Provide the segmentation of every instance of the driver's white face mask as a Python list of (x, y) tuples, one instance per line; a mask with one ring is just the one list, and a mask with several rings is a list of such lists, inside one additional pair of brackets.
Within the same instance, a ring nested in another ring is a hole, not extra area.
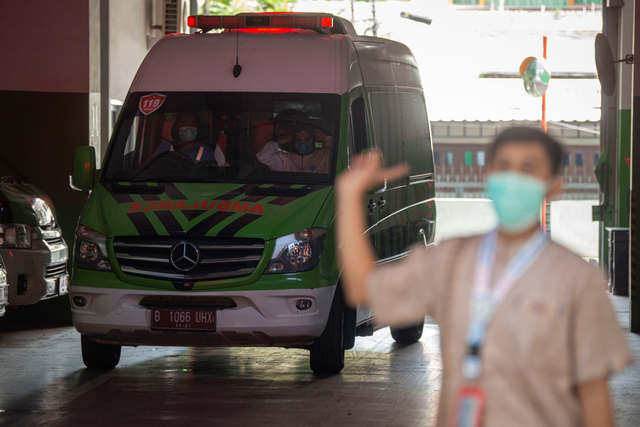
[(183, 127), (179, 128), (179, 133), (180, 137), (183, 141), (188, 142), (195, 140), (197, 133), (197, 128), (188, 126), (189, 127)]

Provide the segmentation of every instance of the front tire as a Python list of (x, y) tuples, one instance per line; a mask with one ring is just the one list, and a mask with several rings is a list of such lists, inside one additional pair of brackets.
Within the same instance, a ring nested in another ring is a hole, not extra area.
[(424, 319), (421, 323), (404, 328), (397, 329), (391, 328), (391, 334), (393, 338), (397, 343), (402, 344), (411, 344), (415, 343), (419, 341), (422, 335), (424, 327)]
[(91, 340), (85, 335), (81, 335), (81, 344), (83, 361), (87, 368), (98, 370), (108, 370), (114, 368), (119, 363), (121, 352), (121, 346), (97, 343)]
[(310, 349), (310, 366), (313, 371), (318, 374), (338, 374), (344, 367), (344, 356), (345, 352), (344, 343), (344, 303), (341, 288), (337, 287), (335, 292), (326, 327), (321, 336), (315, 340)]

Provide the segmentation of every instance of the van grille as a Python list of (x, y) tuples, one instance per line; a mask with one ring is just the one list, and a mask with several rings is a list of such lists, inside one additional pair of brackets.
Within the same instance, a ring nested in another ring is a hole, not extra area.
[(46, 266), (45, 273), (45, 278), (47, 279), (51, 279), (59, 277), (67, 274), (67, 268), (66, 263), (61, 263), (63, 264), (50, 265)]
[(63, 244), (64, 242), (62, 238), (63, 237), (53, 237), (51, 238), (45, 238), (44, 240), (50, 245), (54, 245)]
[[(138, 276), (183, 282), (193, 282), (209, 280), (217, 280), (247, 276), (253, 273), (261, 258), (264, 248), (264, 241), (260, 239), (209, 237), (192, 238), (171, 236), (163, 237), (115, 237), (113, 246), (118, 264), (124, 273)], [(186, 242), (195, 245), (198, 249), (200, 254), (198, 263), (191, 269), (187, 271), (182, 271), (175, 267), (171, 260), (172, 249), (182, 242)]]

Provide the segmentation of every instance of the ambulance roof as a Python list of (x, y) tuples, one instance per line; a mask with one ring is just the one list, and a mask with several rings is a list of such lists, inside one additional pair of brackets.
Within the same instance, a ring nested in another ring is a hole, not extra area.
[[(412, 53), (405, 45), (385, 39), (352, 35), (332, 35), (301, 33), (220, 33), (212, 34), (177, 35), (164, 38), (150, 51), (140, 68), (131, 86), (131, 92), (150, 92), (173, 91), (321, 93), (343, 94), (363, 81), (370, 86), (404, 86), (421, 87), (419, 75)], [(242, 72), (237, 78), (232, 74), (236, 61), (236, 47)], [(362, 71), (357, 65), (358, 61), (362, 66)]]

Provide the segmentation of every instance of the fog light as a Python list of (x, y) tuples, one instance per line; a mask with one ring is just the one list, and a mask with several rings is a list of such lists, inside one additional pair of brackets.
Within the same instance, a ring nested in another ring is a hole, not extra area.
[(299, 310), (304, 311), (310, 309), (312, 306), (312, 301), (307, 299), (302, 299), (297, 301), (296, 302), (296, 308)]
[(104, 260), (102, 260), (98, 262), (98, 267), (105, 270), (110, 270), (111, 268), (109, 262)]
[(73, 304), (77, 307), (82, 308), (86, 306), (87, 300), (85, 297), (81, 296), (75, 296), (72, 298)]

